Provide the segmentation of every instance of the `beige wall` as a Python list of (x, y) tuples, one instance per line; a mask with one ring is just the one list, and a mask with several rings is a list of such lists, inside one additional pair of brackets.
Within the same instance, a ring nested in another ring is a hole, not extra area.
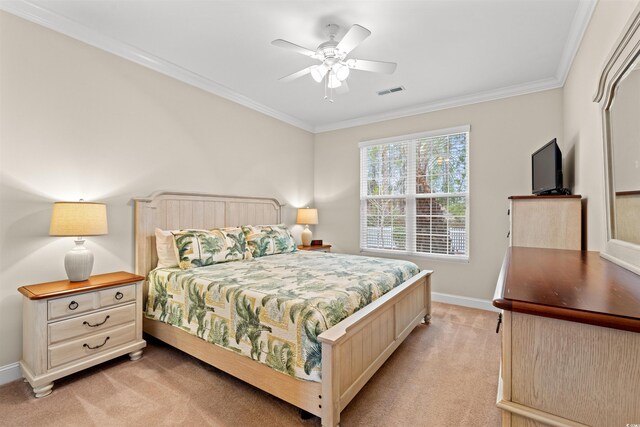
[(315, 200), (319, 213), (319, 223), (315, 236), (333, 244), (336, 252), (359, 253), (359, 154), (358, 143), (362, 141), (470, 124), (470, 263), (438, 261), (425, 258), (410, 259), (422, 268), (435, 270), (433, 281), (433, 291), (491, 300), (504, 252), (508, 243), (507, 235), (509, 224), (507, 213), (509, 195), (531, 194), (530, 154), (554, 137), (562, 138), (562, 90), (558, 89), (440, 111), (315, 135)]
[(8, 14), (0, 12), (0, 34), (2, 58), (0, 72), (0, 263), (0, 367), (21, 358), (21, 297), (15, 289), (21, 285), (66, 278), (62, 257), (73, 245), (72, 239), (48, 237), (51, 203), (56, 200), (101, 200), (108, 204), (109, 235), (89, 238), (87, 245), (95, 254), (94, 273), (133, 269), (133, 196), (144, 196), (159, 189), (277, 197), (289, 206), (285, 214), (286, 223), (294, 223), (294, 207), (310, 203), (313, 196), (313, 177), (309, 171), (313, 156), (313, 135), (251, 110)]
[(640, 2), (636, 0), (601, 0), (597, 5), (573, 63), (565, 85), (563, 94), (564, 108), (564, 134), (562, 150), (575, 166), (575, 175), (568, 178), (574, 186), (575, 192), (583, 195), (586, 201), (586, 230), (588, 249), (599, 251), (603, 249), (606, 237), (604, 195), (604, 178), (602, 128), (602, 119), (599, 105), (592, 101), (604, 65), (634, 10)]

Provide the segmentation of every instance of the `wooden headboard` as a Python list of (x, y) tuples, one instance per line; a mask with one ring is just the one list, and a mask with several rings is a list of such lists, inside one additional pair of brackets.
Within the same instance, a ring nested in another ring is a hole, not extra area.
[(217, 227), (224, 227), (245, 225), (276, 224), (281, 222), (281, 209), (283, 205), (275, 199), (271, 198), (231, 196), (225, 196), (197, 193), (165, 192), (156, 192), (148, 197), (140, 198), (134, 198), (135, 204), (135, 273), (145, 277), (157, 265), (157, 257), (155, 241), (155, 228), (160, 228), (164, 230), (190, 229), (207, 229)]

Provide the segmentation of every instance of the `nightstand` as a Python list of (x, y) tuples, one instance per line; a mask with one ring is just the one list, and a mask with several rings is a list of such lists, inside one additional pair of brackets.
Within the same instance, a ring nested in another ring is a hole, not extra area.
[(330, 253), (332, 245), (328, 244), (323, 244), (325, 245), (319, 245), (305, 246), (301, 245), (297, 246), (298, 250), (313, 251), (317, 251), (321, 252)]
[(37, 398), (51, 394), (54, 380), (128, 353), (132, 361), (139, 359), (146, 344), (142, 337), (142, 290), (144, 277), (124, 272), (94, 275), (82, 282), (59, 281), (19, 287), (18, 291), (23, 294), (23, 358), (20, 364), (23, 376), (31, 385)]

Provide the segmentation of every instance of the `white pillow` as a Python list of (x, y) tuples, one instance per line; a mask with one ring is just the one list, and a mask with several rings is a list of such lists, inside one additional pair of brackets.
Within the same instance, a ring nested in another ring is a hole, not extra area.
[(179, 263), (179, 258), (174, 236), (171, 231), (167, 231), (157, 228), (155, 229), (156, 247), (158, 258), (157, 268), (169, 268), (178, 267)]

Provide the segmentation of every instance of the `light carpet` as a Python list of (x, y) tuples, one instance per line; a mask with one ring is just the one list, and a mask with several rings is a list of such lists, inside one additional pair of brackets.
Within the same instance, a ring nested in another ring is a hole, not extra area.
[[(236, 426), (320, 426), (320, 418), (301, 419), (299, 410), (290, 405), (150, 337), (142, 359), (132, 362), (125, 356), (56, 381), (51, 395), (35, 400), (28, 384), (18, 381), (0, 387), (0, 425), (15, 426), (111, 426), (184, 425)], [(499, 335), (495, 333), (496, 313), (433, 302), (433, 318), (430, 325), (419, 325), (345, 409), (341, 414), (341, 426), (498, 426), (500, 413), (495, 405), (500, 355)]]

